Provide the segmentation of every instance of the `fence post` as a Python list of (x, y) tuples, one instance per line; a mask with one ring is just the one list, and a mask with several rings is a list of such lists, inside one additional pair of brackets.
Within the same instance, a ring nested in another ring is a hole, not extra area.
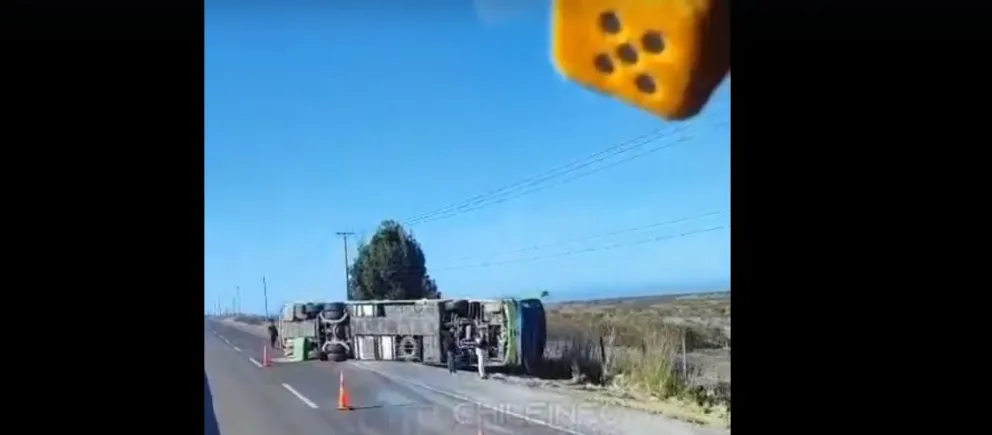
[(687, 364), (686, 333), (683, 329), (681, 336), (681, 361), (683, 380), (684, 382), (688, 382)]

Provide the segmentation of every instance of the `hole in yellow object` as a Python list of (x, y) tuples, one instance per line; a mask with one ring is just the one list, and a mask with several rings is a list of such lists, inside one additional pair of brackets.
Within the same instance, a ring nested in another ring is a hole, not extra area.
[(662, 52), (665, 47), (665, 43), (660, 33), (656, 31), (647, 31), (642, 35), (641, 42), (642, 48), (647, 52), (656, 54)]
[(654, 79), (650, 75), (644, 74), (639, 74), (635, 80), (635, 84), (639, 91), (648, 94), (653, 94), (656, 90), (656, 84)]
[(614, 71), (614, 66), (612, 61), (607, 54), (600, 54), (594, 57), (594, 65), (597, 71), (606, 74), (612, 74)]
[(635, 48), (629, 43), (625, 43), (617, 47), (616, 52), (617, 56), (623, 63), (628, 64), (636, 64), (638, 60), (638, 54)]
[(620, 20), (614, 11), (605, 11), (600, 14), (599, 19), (599, 27), (605, 32), (609, 34), (616, 34), (620, 32), (622, 28)]

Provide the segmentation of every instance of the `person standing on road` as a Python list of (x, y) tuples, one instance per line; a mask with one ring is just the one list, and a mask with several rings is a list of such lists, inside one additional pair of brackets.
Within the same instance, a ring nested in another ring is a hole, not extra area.
[(278, 340), (278, 334), (279, 336), (278, 330), (274, 323), (275, 322), (270, 322), (268, 328), (269, 335), (270, 341), (270, 347), (274, 349), (278, 348), (276, 347)]
[(442, 344), (446, 352), (446, 359), (448, 370), (450, 374), (457, 374), (456, 361), (456, 351), (457, 349), (453, 335), (450, 331), (446, 330), (442, 332)]
[(487, 343), (484, 337), (480, 335), (475, 338), (475, 350), (479, 375), (481, 379), (487, 379), (485, 368), (487, 347)]

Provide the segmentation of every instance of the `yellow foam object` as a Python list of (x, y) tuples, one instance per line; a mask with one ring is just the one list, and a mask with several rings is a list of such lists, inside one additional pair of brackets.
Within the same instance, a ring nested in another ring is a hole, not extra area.
[(552, 56), (557, 68), (566, 77), (587, 87), (618, 98), (670, 120), (680, 120), (692, 117), (701, 110), (730, 69), (729, 40), (729, 0), (554, 0), (552, 14)]

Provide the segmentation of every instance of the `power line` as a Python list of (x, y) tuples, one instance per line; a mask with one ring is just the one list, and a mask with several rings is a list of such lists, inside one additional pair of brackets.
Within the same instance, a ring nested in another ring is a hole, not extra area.
[[(440, 213), (446, 213), (469, 204), (473, 204), (488, 197), (494, 196), (519, 187), (539, 181), (552, 174), (563, 171), (568, 172), (577, 165), (586, 164), (592, 159), (607, 157), (625, 152), (644, 144), (638, 142), (660, 133), (663, 129), (659, 128), (625, 141), (601, 151), (575, 160), (566, 164), (510, 184), (440, 208), (405, 219), (402, 222), (416, 222)], [(683, 126), (679, 126), (675, 129), (685, 128)]]
[[(532, 193), (535, 193), (546, 189), (537, 189), (487, 204), (481, 204), (495, 197), (502, 196), (524, 188), (531, 187), (589, 166), (607, 159), (633, 150), (660, 139), (666, 136), (670, 136), (687, 129), (697, 122), (689, 124), (680, 124), (672, 131), (666, 134), (661, 134), (662, 129), (656, 129), (594, 154), (581, 158), (562, 166), (477, 196), (461, 202), (449, 205), (433, 211), (402, 220), (405, 225), (410, 226), (431, 222), (497, 204)], [(564, 182), (580, 178), (627, 161), (658, 151), (666, 147), (655, 148), (639, 155), (572, 178)], [(729, 120), (725, 120), (716, 126), (729, 125)], [(689, 137), (684, 137), (676, 143), (684, 142)]]
[[(687, 141), (689, 137), (684, 136), (675, 142), (662, 145), (630, 157), (577, 175), (547, 186), (540, 186), (541, 184), (569, 174), (610, 158), (626, 153), (663, 138), (684, 131), (698, 122), (677, 125), (671, 132), (662, 134), (663, 128), (655, 129), (588, 156), (583, 157), (561, 166), (471, 198), (399, 221), (407, 226), (412, 226), (435, 221), (481, 209), (535, 193), (579, 179), (618, 165)], [(368, 232), (374, 232), (375, 228), (358, 231), (362, 236)], [(729, 125), (729, 119), (715, 125), (717, 127)], [(520, 192), (527, 187), (537, 187)], [(516, 192), (515, 196), (505, 196)]]
[(602, 251), (650, 243), (654, 243), (681, 237), (691, 236), (723, 229), (729, 229), (731, 225), (724, 225), (663, 236), (645, 239), (624, 243), (618, 243), (601, 247), (591, 248), (569, 251), (551, 255), (484, 263), (480, 264), (459, 266), (436, 269), (431, 270), (434, 271), (455, 270), (473, 268), (481, 268), (513, 263), (530, 262), (575, 255), (592, 252)]
[(422, 215), (404, 220), (405, 224), (410, 226), (434, 221), (480, 209), (488, 206), (497, 204), (524, 195), (516, 195), (507, 197), (501, 201), (491, 202), (493, 198), (503, 197), (519, 192), (523, 189), (537, 186), (583, 169), (600, 162), (629, 152), (666, 137), (673, 135), (686, 129), (685, 125), (680, 125), (671, 132), (661, 135), (658, 129), (636, 137), (608, 149), (574, 161), (565, 165), (500, 188)]
[[(575, 238), (565, 239), (555, 242), (527, 247), (504, 252), (499, 255), (506, 255), (558, 247), (573, 244), (579, 242), (586, 241), (642, 231), (695, 220), (730, 212), (730, 208), (717, 210), (666, 221), (654, 223), (642, 226), (629, 228)], [(465, 260), (480, 257), (476, 256), (469, 256), (467, 257), (461, 257), (460, 260)]]
[[(571, 177), (560, 180), (558, 182), (544, 185), (538, 185), (531, 189), (518, 192), (513, 195), (482, 203), (474, 207), (461, 209), (447, 214), (439, 215), (429, 219), (408, 223), (408, 225), (416, 225), (440, 220), (503, 203), (511, 200), (541, 192), (605, 170), (627, 162), (680, 144), (688, 141), (689, 137), (683, 137), (676, 141), (656, 146), (639, 153), (606, 165), (600, 166), (585, 172), (579, 173)], [(645, 144), (650, 143), (657, 139), (646, 141)]]

